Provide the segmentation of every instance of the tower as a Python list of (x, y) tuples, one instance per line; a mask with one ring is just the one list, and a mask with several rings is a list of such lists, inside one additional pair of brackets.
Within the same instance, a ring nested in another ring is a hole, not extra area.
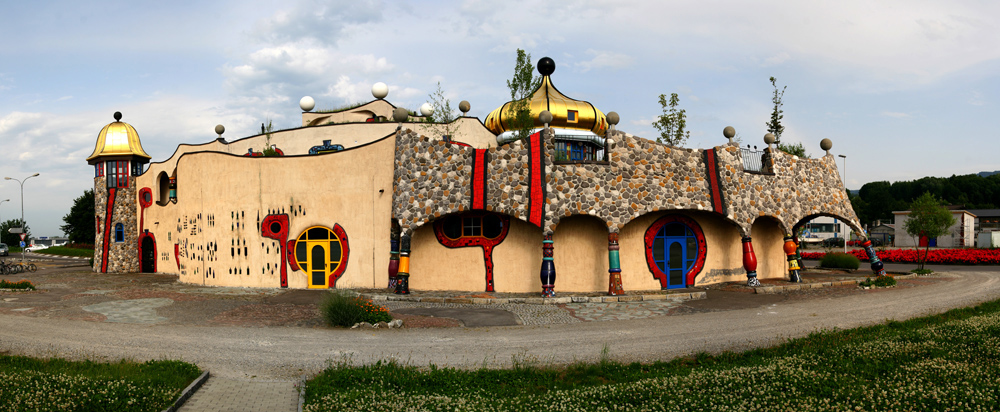
[(137, 208), (137, 190), (135, 178), (143, 172), (143, 167), (152, 158), (142, 149), (138, 133), (131, 125), (120, 121), (122, 116), (120, 112), (114, 112), (115, 121), (107, 125), (100, 131), (93, 154), (86, 159), (95, 169), (94, 187), (96, 226), (94, 265), (93, 271), (105, 273), (130, 273), (139, 271), (139, 258)]

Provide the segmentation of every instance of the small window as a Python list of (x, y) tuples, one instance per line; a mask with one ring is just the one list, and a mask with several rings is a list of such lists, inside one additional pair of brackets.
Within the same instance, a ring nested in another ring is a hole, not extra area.
[(578, 121), (578, 112), (574, 110), (569, 110), (567, 113), (567, 122), (572, 123), (577, 123)]
[(116, 243), (120, 243), (124, 242), (125, 239), (124, 228), (122, 223), (117, 223), (115, 226), (115, 241)]
[(504, 221), (499, 215), (493, 214), (467, 214), (463, 215), (453, 215), (446, 218), (440, 225), (440, 234), (448, 239), (453, 240), (476, 238), (495, 239), (501, 236), (504, 230)]
[(106, 167), (104, 163), (99, 163), (95, 165), (95, 177), (103, 177), (105, 174), (105, 167)]

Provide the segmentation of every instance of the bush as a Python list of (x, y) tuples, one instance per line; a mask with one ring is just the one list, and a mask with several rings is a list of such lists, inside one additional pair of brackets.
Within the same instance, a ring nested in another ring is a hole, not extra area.
[(874, 279), (870, 278), (866, 278), (866, 280), (858, 284), (864, 287), (888, 287), (896, 285), (897, 281), (891, 276), (885, 275), (887, 276), (879, 276)]
[(0, 280), (0, 289), (15, 289), (32, 290), (36, 290), (35, 286), (31, 282), (27, 280), (22, 280), (18, 282), (10, 282), (6, 280)]
[(391, 316), (386, 308), (375, 304), (371, 301), (347, 292), (335, 290), (323, 298), (319, 307), (321, 315), (329, 325), (336, 326), (349, 327), (361, 322), (366, 322), (374, 324), (382, 321), (387, 322), (392, 320)]
[(852, 269), (850, 270), (858, 269), (860, 265), (860, 261), (855, 255), (840, 253), (827, 253), (820, 261), (820, 267), (827, 268), (831, 268)]

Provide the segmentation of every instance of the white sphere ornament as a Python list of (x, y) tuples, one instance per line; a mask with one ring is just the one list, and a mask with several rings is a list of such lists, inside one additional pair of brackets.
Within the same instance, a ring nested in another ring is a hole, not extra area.
[(315, 102), (313, 98), (309, 96), (305, 96), (299, 100), (300, 107), (303, 111), (308, 112), (315, 108)]
[(388, 94), (389, 90), (388, 86), (382, 82), (376, 82), (372, 87), (371, 91), (373, 96), (377, 99), (381, 99), (385, 98)]
[(424, 103), (420, 108), (421, 115), (426, 117), (432, 115), (434, 111), (434, 108), (428, 103)]

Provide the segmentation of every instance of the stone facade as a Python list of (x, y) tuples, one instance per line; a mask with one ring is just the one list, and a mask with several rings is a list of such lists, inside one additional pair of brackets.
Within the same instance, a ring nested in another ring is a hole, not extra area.
[[(129, 184), (127, 188), (114, 188), (114, 202), (109, 209), (108, 203), (111, 199), (106, 177), (96, 177), (94, 186), (96, 223), (95, 251), (93, 271), (97, 272), (120, 273), (132, 273), (139, 272), (138, 239), (138, 225), (137, 217), (138, 209), (135, 177), (128, 177)], [(118, 223), (123, 224), (124, 234), (124, 242), (115, 242), (115, 228)], [(109, 210), (111, 215), (108, 219)]]
[[(705, 150), (672, 147), (619, 132), (610, 132), (608, 161), (583, 163), (552, 162), (556, 132), (546, 128), (541, 134), (542, 160), (531, 156), (531, 138), (488, 149), (485, 210), (509, 215), (541, 227), (544, 234), (553, 234), (562, 218), (575, 215), (589, 215), (604, 221), (610, 232), (616, 233), (630, 221), (652, 211), (693, 210), (715, 212), (739, 228), (741, 235), (749, 236), (754, 222), (761, 217), (774, 218), (787, 233), (797, 224), (818, 215), (829, 215), (845, 220), (858, 234), (862, 233), (841, 182), (832, 155), (816, 159), (803, 159), (780, 152), (772, 153), (767, 161), (773, 175), (744, 172), (741, 149), (732, 143)], [(406, 234), (443, 215), (470, 210), (474, 184), (473, 175), (475, 149), (429, 139), (406, 129), (397, 135), (393, 211)], [(542, 164), (544, 212), (541, 221), (531, 219), (532, 185), (531, 168)]]

